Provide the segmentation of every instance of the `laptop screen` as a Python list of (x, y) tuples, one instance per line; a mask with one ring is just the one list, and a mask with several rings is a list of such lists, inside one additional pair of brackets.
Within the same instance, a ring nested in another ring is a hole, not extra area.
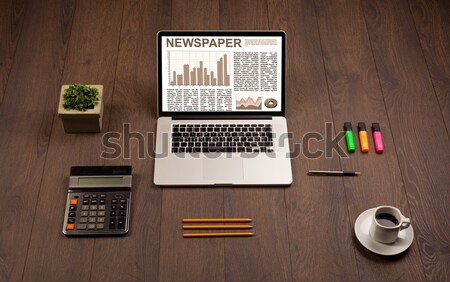
[(223, 115), (254, 114), (264, 114), (277, 115), (284, 114), (284, 50), (285, 36), (284, 32), (248, 31), (160, 31), (158, 35), (158, 71), (159, 111), (160, 115), (195, 114), (219, 114)]

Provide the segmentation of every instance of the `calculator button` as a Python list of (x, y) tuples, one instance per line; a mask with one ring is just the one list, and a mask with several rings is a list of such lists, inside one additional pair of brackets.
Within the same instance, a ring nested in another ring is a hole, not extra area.
[(89, 218), (88, 222), (91, 223), (95, 223), (96, 222), (96, 218), (95, 217), (91, 218), (93, 217)]
[(76, 212), (69, 212), (68, 216), (71, 217), (75, 217), (76, 216)]
[(75, 218), (68, 218), (68, 223), (75, 223)]
[(90, 198), (90, 195), (89, 194), (85, 194), (84, 193), (83, 198)]
[(100, 199), (99, 202), (99, 204), (104, 204), (102, 205), (106, 204), (106, 200), (104, 199)]
[(85, 230), (87, 226), (86, 224), (77, 224), (77, 229), (80, 230)]
[(91, 202), (91, 204), (98, 204), (98, 200), (96, 199), (92, 199)]
[(75, 195), (74, 198), (77, 199), (80, 197), (77, 195)]
[(105, 216), (105, 211), (98, 211), (98, 216)]
[(87, 223), (88, 220), (87, 217), (84, 217), (80, 218), (80, 223)]
[(118, 202), (118, 200), (116, 199), (112, 199), (111, 202), (113, 204), (117, 204)]
[(93, 217), (97, 216), (97, 212), (95, 211), (90, 211), (89, 214), (89, 216)]
[(115, 211), (111, 211), (110, 215), (113, 216), (117, 216), (117, 212)]
[(77, 209), (77, 207), (75, 206), (69, 206), (69, 211), (76, 211)]
[(116, 210), (117, 209), (117, 205), (111, 205), (111, 210)]
[(126, 199), (120, 199), (120, 204), (126, 204), (127, 200), (126, 202)]
[(104, 229), (104, 224), (102, 223), (100, 224), (98, 224), (96, 225), (97, 229)]
[(99, 205), (98, 208), (100, 210), (105, 210), (106, 208), (106, 206), (104, 205)]
[(91, 195), (92, 198), (98, 198), (98, 195), (94, 194), (95, 195)]
[(105, 194), (101, 194), (100, 197), (101, 198), (106, 198), (106, 195)]
[(82, 211), (81, 213), (81, 217), (87, 217), (88, 216), (88, 212), (86, 211)]
[(119, 205), (119, 209), (122, 210), (126, 210), (127, 206), (125, 205)]
[(67, 224), (66, 229), (67, 230), (74, 230), (74, 224)]
[(119, 194), (115, 195), (116, 198), (123, 198), (123, 195)]
[(103, 223), (104, 221), (104, 217), (98, 217), (97, 220), (98, 223)]
[(119, 216), (125, 216), (126, 215), (126, 211), (119, 211)]
[(90, 210), (97, 210), (98, 206), (96, 205), (91, 205), (90, 208)]
[(84, 199), (82, 202), (85, 206), (87, 204), (88, 205), (90, 203), (88, 199)]
[(115, 229), (116, 227), (115, 228), (116, 223), (116, 219), (110, 219), (109, 226), (110, 229)]
[(125, 218), (119, 218), (118, 223), (118, 229), (125, 229)]
[(78, 201), (77, 199), (71, 199), (70, 201), (70, 205), (77, 205)]
[(95, 224), (88, 224), (88, 229), (95, 229)]
[(89, 205), (82, 205), (82, 210), (84, 211), (89, 210)]

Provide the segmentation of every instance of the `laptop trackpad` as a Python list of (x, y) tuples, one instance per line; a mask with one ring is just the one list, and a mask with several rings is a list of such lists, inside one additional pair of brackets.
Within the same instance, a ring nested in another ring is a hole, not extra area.
[(203, 178), (206, 180), (213, 180), (219, 183), (221, 182), (232, 183), (236, 180), (240, 180), (243, 179), (243, 160), (239, 158), (217, 158), (215, 159), (203, 159)]

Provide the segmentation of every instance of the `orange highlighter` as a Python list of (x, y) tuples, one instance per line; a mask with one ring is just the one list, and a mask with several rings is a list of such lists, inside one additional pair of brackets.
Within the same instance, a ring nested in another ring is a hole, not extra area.
[(363, 122), (359, 122), (358, 124), (358, 128), (361, 151), (366, 154), (369, 150), (369, 146), (367, 133), (365, 123)]

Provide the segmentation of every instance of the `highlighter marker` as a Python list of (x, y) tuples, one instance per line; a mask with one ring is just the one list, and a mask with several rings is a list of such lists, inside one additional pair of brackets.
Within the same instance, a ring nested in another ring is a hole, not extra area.
[(354, 135), (352, 130), (352, 126), (350, 122), (345, 122), (344, 125), (345, 136), (347, 145), (348, 152), (350, 153), (355, 152), (355, 148)]
[(366, 128), (366, 126), (364, 122), (359, 122), (358, 125), (359, 138), (360, 142), (361, 152), (366, 153), (369, 151), (369, 145), (367, 133)]
[(372, 123), (372, 128), (374, 143), (376, 153), (377, 153), (381, 154), (384, 150), (384, 146), (383, 144), (381, 132), (380, 128), (379, 123)]

